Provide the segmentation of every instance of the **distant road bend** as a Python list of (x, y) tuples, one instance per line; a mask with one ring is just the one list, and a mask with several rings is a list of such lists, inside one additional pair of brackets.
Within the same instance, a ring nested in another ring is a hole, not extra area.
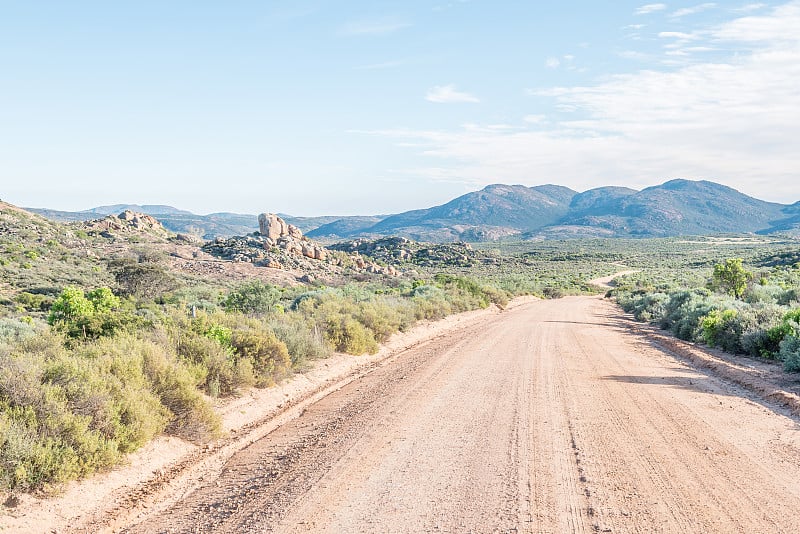
[(167, 507), (157, 506), (125, 531), (135, 533), (176, 532), (397, 532), (601, 532), (800, 533), (800, 435), (796, 421), (762, 405), (727, 383), (691, 368), (629, 331), (614, 305), (599, 298), (571, 297), (557, 300), (527, 301), (489, 318), (485, 316), (416, 347), (310, 406), (302, 415), (234, 455), (217, 476), (204, 478), (203, 486)]

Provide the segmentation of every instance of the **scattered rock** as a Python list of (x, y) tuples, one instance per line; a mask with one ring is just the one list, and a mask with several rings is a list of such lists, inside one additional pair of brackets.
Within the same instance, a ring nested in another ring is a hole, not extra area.
[(198, 246), (202, 245), (204, 241), (200, 237), (190, 234), (179, 233), (175, 236), (174, 240), (177, 242), (187, 244)]

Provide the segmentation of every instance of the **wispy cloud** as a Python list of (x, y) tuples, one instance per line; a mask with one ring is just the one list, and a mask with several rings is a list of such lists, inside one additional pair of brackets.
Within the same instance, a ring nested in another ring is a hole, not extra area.
[(684, 8), (679, 9), (670, 14), (670, 17), (675, 18), (679, 18), (690, 15), (702, 12), (714, 8), (718, 5), (715, 3), (703, 3), (695, 6)]
[(523, 119), (526, 123), (535, 124), (543, 124), (547, 122), (547, 116), (542, 114), (532, 114), (530, 115), (526, 115)]
[(612, 78), (600, 84), (576, 87), (558, 87), (527, 92), (541, 105), (546, 98), (564, 110), (573, 110), (566, 116), (555, 114), (520, 117), (521, 130), (497, 129), (473, 124), (454, 130), (415, 131), (401, 130), (378, 133), (400, 140), (424, 145), (415, 149), (431, 160), (430, 170), (439, 178), (474, 184), (483, 184), (499, 180), (531, 184), (556, 181), (580, 190), (609, 182), (636, 187), (655, 183), (671, 177), (688, 177), (718, 180), (761, 198), (788, 201), (798, 200), (797, 171), (800, 167), (800, 154), (795, 143), (800, 134), (800, 94), (796, 89), (800, 71), (800, 1), (795, 0), (760, 17), (743, 17), (722, 25), (704, 28), (699, 48), (707, 48), (706, 43), (730, 44), (737, 51), (730, 58), (683, 66), (666, 71), (645, 70)]
[(545, 62), (545, 66), (549, 68), (554, 69), (559, 67), (561, 63), (559, 59), (555, 57), (548, 57)]
[(425, 98), (430, 102), (441, 103), (476, 103), (480, 102), (479, 98), (471, 94), (457, 90), (454, 85), (450, 84), (451, 85), (439, 86), (435, 86), (428, 91)]
[(638, 15), (643, 15), (665, 10), (667, 9), (667, 5), (663, 3), (654, 3), (652, 4), (647, 4), (640, 7), (636, 9), (635, 14)]
[(747, 13), (759, 10), (763, 8), (767, 7), (767, 4), (761, 3), (750, 3), (734, 9), (735, 12), (742, 13)]
[(663, 38), (674, 38), (684, 40), (693, 40), (698, 38), (697, 34), (693, 34), (682, 32), (667, 31), (658, 33), (658, 37)]
[(389, 34), (411, 26), (411, 24), (402, 20), (391, 18), (378, 18), (376, 19), (364, 19), (347, 22), (340, 27), (338, 33), (342, 35), (353, 36), (364, 36)]
[(764, 44), (789, 43), (797, 47), (800, 40), (800, 1), (795, 0), (782, 6), (777, 7), (770, 14), (761, 16), (749, 16), (740, 18), (713, 31), (713, 37), (720, 40), (739, 41), (750, 44), (759, 43)]
[(652, 61), (655, 57), (651, 54), (646, 53), (636, 50), (625, 50), (618, 53), (619, 56), (625, 59), (639, 61)]

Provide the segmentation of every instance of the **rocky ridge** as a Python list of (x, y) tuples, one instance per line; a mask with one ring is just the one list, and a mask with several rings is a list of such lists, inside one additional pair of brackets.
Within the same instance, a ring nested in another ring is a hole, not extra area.
[(479, 264), (490, 265), (497, 263), (498, 259), (490, 254), (476, 250), (467, 243), (460, 242), (439, 244), (421, 243), (402, 237), (388, 237), (374, 240), (360, 239), (330, 245), (328, 249), (345, 253), (362, 255), (376, 261), (398, 264), (406, 264), (422, 267), (472, 267)]
[(356, 251), (352, 253), (334, 252), (303, 235), (300, 229), (272, 213), (263, 213), (258, 216), (259, 231), (250, 235), (225, 238), (218, 238), (202, 247), (204, 251), (216, 257), (235, 262), (248, 262), (260, 267), (301, 271), (307, 274), (330, 275), (338, 275), (345, 269), (372, 274), (395, 276), (401, 274), (393, 265), (382, 265), (362, 256)]
[(90, 235), (97, 235), (108, 238), (129, 236), (133, 234), (147, 235), (151, 237), (165, 239), (175, 236), (170, 232), (154, 217), (129, 210), (125, 210), (117, 216), (111, 215), (104, 218), (78, 223), (80, 228)]

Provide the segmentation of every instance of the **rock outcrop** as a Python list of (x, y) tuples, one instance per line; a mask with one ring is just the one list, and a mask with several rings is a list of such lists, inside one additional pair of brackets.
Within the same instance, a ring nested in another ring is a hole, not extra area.
[(350, 255), (338, 253), (333, 254), (327, 249), (304, 236), (299, 228), (287, 223), (277, 215), (269, 213), (263, 213), (258, 216), (259, 232), (247, 236), (227, 238), (218, 238), (202, 247), (205, 251), (215, 256), (236, 262), (247, 262), (264, 267), (304, 271), (307, 274), (312, 273), (329, 275), (338, 273), (345, 269), (352, 269), (358, 272), (394, 276), (401, 274), (392, 265), (381, 265), (357, 253)]
[(296, 226), (286, 223), (281, 217), (271, 213), (263, 213), (258, 216), (259, 232), (263, 238), (265, 250), (269, 250), (274, 246), (289, 253), (303, 256), (310, 259), (325, 261), (329, 255), (325, 248), (308, 240)]
[(495, 256), (486, 252), (474, 250), (472, 246), (466, 243), (454, 243), (436, 244), (416, 242), (403, 237), (388, 237), (375, 240), (361, 239), (329, 245), (330, 250), (343, 252), (352, 256), (360, 255), (371, 260), (387, 264), (404, 265), (411, 264), (422, 267), (463, 267), (468, 268), (479, 264), (490, 265), (495, 265), (499, 261)]
[(293, 225), (287, 223), (277, 215), (269, 213), (261, 213), (258, 218), (260, 235), (276, 241), (281, 238), (290, 237), (296, 240), (302, 239), (303, 235), (300, 229)]
[(157, 219), (149, 215), (128, 210), (126, 210), (116, 216), (110, 215), (104, 218), (80, 223), (84, 231), (91, 235), (100, 235), (107, 238), (118, 237), (124, 237), (133, 235), (148, 236), (159, 238), (166, 238), (172, 235)]
[(261, 235), (275, 241), (281, 237), (289, 235), (288, 224), (282, 219), (275, 214), (267, 213), (262, 213), (258, 216), (259, 230)]

